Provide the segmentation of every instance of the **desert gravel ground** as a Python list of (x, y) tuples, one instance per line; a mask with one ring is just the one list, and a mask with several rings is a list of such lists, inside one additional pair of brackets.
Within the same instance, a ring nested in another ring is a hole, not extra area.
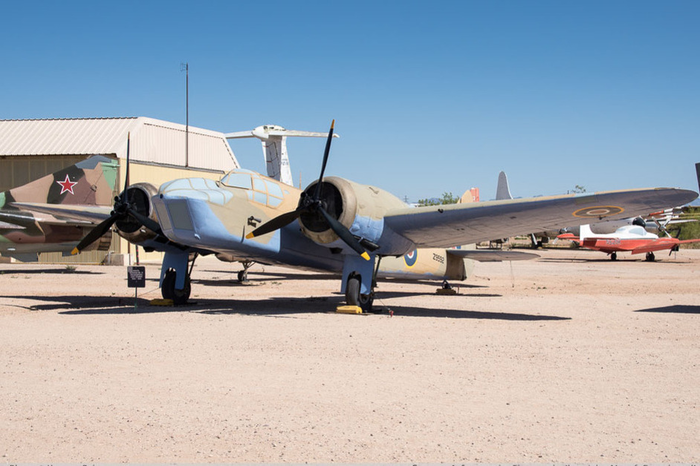
[(700, 452), (700, 251), (684, 250), (671, 257), (659, 252), (655, 264), (624, 254), (614, 263), (601, 253), (573, 250), (548, 250), (537, 261), (479, 264), (456, 296), (435, 296), (436, 283), (380, 282), (376, 306), (385, 308), (382, 314), (348, 315), (333, 312), (341, 300), (336, 277), (256, 264), (251, 270), (249, 286), (235, 283), (239, 266), (205, 258), (195, 267), (191, 305), (167, 308), (148, 306), (149, 299), (160, 297), (157, 287), (158, 265), (147, 266), (147, 288), (140, 290), (137, 309), (123, 267), (79, 266), (73, 272), (61, 265), (0, 264), (0, 462), (294, 462), (699, 462)]

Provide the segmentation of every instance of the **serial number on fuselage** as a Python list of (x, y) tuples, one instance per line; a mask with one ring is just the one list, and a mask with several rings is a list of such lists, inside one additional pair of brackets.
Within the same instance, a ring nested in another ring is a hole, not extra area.
[(436, 253), (433, 253), (433, 260), (441, 264), (444, 264), (445, 260), (445, 257)]

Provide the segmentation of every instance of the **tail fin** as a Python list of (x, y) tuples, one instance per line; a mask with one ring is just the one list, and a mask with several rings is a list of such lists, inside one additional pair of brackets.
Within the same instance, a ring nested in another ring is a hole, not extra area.
[[(228, 139), (232, 139), (256, 137), (261, 140), (267, 168), (267, 176), (289, 185), (293, 185), (293, 181), (286, 144), (286, 137), (328, 137), (328, 133), (309, 132), (305, 131), (289, 130), (277, 125), (264, 125), (257, 127), (251, 131), (229, 133), (224, 136)], [(335, 138), (340, 136), (334, 133)]]
[(580, 240), (582, 243), (584, 239), (595, 236), (594, 235), (589, 224), (585, 224), (580, 226), (580, 230), (579, 235)]
[(500, 200), (513, 199), (513, 198), (510, 192), (509, 187), (507, 176), (503, 170), (499, 174), (496, 195), (496, 200)]
[(480, 201), (479, 192), (479, 188), (476, 187), (466, 190), (457, 203), (465, 203), (478, 202)]
[(107, 206), (111, 205), (118, 171), (118, 161), (102, 156), (93, 156), (83, 161), (31, 182), (4, 192), (0, 194), (0, 208), (12, 202), (75, 205), (94, 205)]

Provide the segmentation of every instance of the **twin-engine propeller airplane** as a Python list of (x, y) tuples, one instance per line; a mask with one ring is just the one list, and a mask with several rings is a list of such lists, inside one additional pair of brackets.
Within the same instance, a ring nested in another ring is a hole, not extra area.
[(165, 254), (161, 274), (163, 296), (183, 303), (190, 295), (190, 257), (192, 252), (213, 253), (233, 256), (236, 260), (278, 264), (341, 273), (341, 290), (348, 304), (371, 310), (377, 276), (383, 269), (390, 271), (392, 261), (403, 261), (409, 269), (415, 259), (425, 255), (422, 248), (440, 248), (443, 264), (427, 277), (441, 278), (439, 274), (465, 275), (464, 257), (482, 252), (448, 248), (568, 225), (589, 223), (595, 219), (627, 217), (689, 202), (697, 197), (696, 192), (674, 188), (661, 188), (582, 194), (420, 207), (411, 207), (395, 196), (377, 187), (364, 185), (342, 178), (325, 176), (334, 128), (332, 123), (327, 139), (319, 179), (302, 191), (280, 182), (247, 170), (233, 170), (217, 182), (201, 178), (179, 179), (163, 184), (155, 195), (132, 197), (128, 182), (115, 204), (115, 214), (96, 227), (75, 249), (82, 250), (109, 228), (120, 214), (142, 224), (138, 231), (151, 238), (148, 247), (164, 246)]

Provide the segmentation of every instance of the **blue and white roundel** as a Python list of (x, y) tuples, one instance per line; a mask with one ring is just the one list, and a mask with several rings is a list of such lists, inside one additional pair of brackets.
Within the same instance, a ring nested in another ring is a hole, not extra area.
[(404, 260), (406, 264), (406, 266), (410, 268), (414, 266), (416, 264), (417, 260), (417, 250), (414, 250), (404, 255)]

